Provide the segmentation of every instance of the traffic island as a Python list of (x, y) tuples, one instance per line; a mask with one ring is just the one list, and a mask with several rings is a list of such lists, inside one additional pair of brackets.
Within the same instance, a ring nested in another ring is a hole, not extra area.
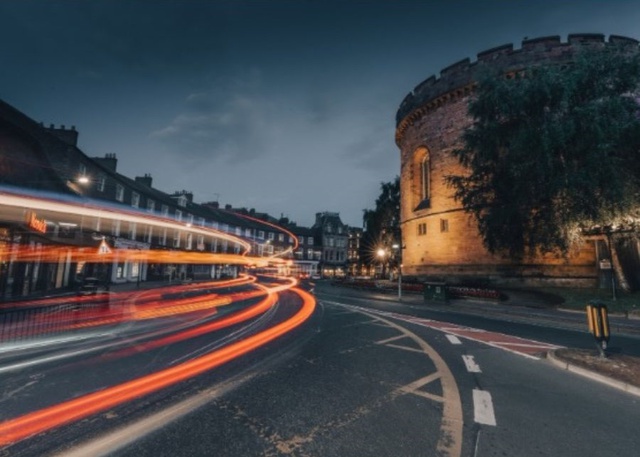
[(556, 365), (567, 370), (606, 384), (640, 397), (640, 358), (626, 355), (609, 352), (607, 357), (603, 358), (598, 350), (576, 349), (565, 348), (548, 352), (548, 359)]

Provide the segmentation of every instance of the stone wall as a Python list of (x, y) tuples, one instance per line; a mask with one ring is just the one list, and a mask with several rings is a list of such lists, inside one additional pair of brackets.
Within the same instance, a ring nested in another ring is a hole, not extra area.
[[(566, 258), (547, 256), (526, 259), (517, 263), (506, 257), (490, 254), (484, 247), (474, 219), (461, 209), (461, 205), (453, 199), (453, 190), (444, 183), (445, 176), (463, 171), (451, 151), (462, 146), (460, 139), (462, 133), (471, 123), (467, 110), (478, 74), (490, 68), (509, 75), (535, 65), (568, 64), (579, 49), (591, 47), (620, 46), (636, 52), (638, 48), (638, 41), (613, 35), (607, 40), (601, 34), (573, 34), (564, 42), (557, 36), (525, 40), (519, 50), (508, 44), (479, 53), (475, 62), (465, 59), (442, 70), (439, 77), (432, 76), (418, 85), (402, 102), (396, 116), (396, 142), (401, 152), (401, 217), (403, 244), (403, 271), (405, 275), (426, 279), (442, 279), (451, 282), (490, 281), (494, 283), (521, 284), (596, 286), (598, 274), (595, 250), (592, 242), (585, 242), (580, 249)], [(421, 162), (427, 157), (429, 165), (429, 199), (423, 199), (421, 187), (422, 173)]]

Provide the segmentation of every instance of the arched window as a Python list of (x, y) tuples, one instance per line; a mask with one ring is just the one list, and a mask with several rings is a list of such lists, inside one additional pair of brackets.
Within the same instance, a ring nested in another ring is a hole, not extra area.
[(421, 182), (421, 199), (426, 200), (430, 198), (430, 161), (428, 153), (421, 161), (421, 176), (420, 174)]
[(427, 148), (423, 146), (415, 150), (412, 162), (411, 185), (411, 191), (414, 211), (430, 208), (431, 204), (430, 200), (431, 196), (431, 167), (430, 154)]

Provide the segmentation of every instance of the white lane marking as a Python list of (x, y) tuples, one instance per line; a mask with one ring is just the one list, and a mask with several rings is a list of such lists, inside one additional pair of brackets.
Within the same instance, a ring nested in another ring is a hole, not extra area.
[(481, 424), (495, 426), (497, 425), (494, 412), (491, 395), (488, 391), (473, 389), (474, 415), (474, 422)]
[(481, 373), (481, 370), (479, 365), (475, 362), (474, 357), (475, 356), (467, 355), (463, 355), (462, 357), (468, 372), (473, 373)]
[(407, 336), (403, 334), (402, 334), (382, 340), (378, 341), (376, 341), (376, 344), (381, 344), (379, 345), (385, 344), (401, 339), (407, 338)]
[(462, 344), (462, 343), (459, 338), (453, 335), (447, 334), (446, 333), (446, 338), (448, 339), (451, 344), (458, 345)]

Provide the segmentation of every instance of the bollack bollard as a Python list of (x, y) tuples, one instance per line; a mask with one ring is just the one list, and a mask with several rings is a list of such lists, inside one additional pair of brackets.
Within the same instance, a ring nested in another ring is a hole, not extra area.
[(606, 357), (606, 352), (607, 346), (610, 336), (610, 330), (608, 316), (608, 311), (606, 305), (598, 302), (588, 303), (586, 307), (589, 330), (594, 337), (601, 357)]

